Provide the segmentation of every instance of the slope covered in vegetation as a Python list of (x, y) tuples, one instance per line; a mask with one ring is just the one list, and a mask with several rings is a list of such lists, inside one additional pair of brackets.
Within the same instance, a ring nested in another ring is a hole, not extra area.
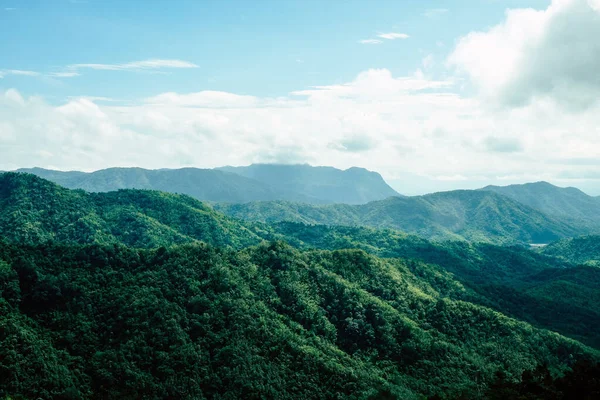
[(540, 250), (545, 254), (555, 256), (579, 264), (584, 264), (594, 266), (600, 266), (600, 235), (589, 235), (587, 236), (564, 239), (550, 244)]
[(555, 186), (547, 182), (537, 182), (518, 185), (500, 186), (486, 186), (482, 190), (495, 192), (511, 198), (521, 203), (536, 209), (549, 215), (561, 217), (574, 220), (586, 220), (597, 224), (600, 220), (600, 199), (595, 197), (590, 196), (578, 189), (573, 187), (563, 188)]
[(231, 246), (237, 248), (260, 243), (259, 233), (251, 231), (243, 224), (216, 212), (205, 204), (186, 196), (143, 190), (123, 190), (106, 193), (87, 193), (75, 190), (69, 190), (29, 174), (6, 173), (0, 175), (0, 236), (9, 241), (20, 243), (35, 243), (50, 240), (73, 243), (118, 243), (135, 247), (154, 247), (193, 242), (199, 240), (218, 246)]
[(278, 241), (236, 252), (200, 245), (153, 250), (133, 250), (117, 246), (67, 247), (49, 244), (34, 246), (0, 245), (0, 303), (3, 332), (0, 336), (0, 367), (3, 379), (0, 394), (48, 398), (110, 397), (129, 398), (380, 398), (384, 395), (407, 399), (428, 395), (479, 397), (494, 380), (498, 370), (514, 381), (525, 371), (545, 362), (556, 374), (567, 369), (578, 359), (598, 358), (595, 351), (560, 335), (540, 330), (483, 307), (442, 296), (437, 287), (414, 275), (401, 260), (382, 260), (355, 250), (300, 252)]
[(452, 191), (414, 197), (396, 197), (355, 206), (338, 204), (321, 206), (284, 202), (258, 202), (243, 204), (217, 204), (215, 208), (229, 215), (246, 220), (270, 223), (283, 221), (302, 222), (312, 224), (362, 226), (397, 229), (433, 240), (464, 240), (502, 244), (527, 243), (547, 243), (562, 238), (589, 232), (590, 227), (547, 215), (504, 196), (492, 192), (478, 191)]
[(427, 395), (445, 398), (492, 398), (499, 393), (528, 392), (522, 386), (544, 364), (556, 378), (549, 386), (562, 399), (570, 391), (567, 383), (593, 372), (599, 356), (599, 268), (575, 267), (566, 260), (533, 252), (523, 247), (505, 247), (461, 241), (437, 243), (396, 231), (357, 227), (319, 226), (285, 222), (270, 225), (237, 221), (189, 197), (139, 189), (94, 194), (65, 189), (32, 175), (7, 173), (0, 178), (0, 398), (118, 398), (379, 398), (420, 399)]

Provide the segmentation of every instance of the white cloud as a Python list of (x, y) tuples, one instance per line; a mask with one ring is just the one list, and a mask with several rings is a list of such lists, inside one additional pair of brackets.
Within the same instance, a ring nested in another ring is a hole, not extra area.
[(181, 69), (198, 68), (198, 65), (187, 61), (180, 60), (158, 59), (151, 59), (149, 60), (137, 61), (120, 64), (73, 64), (66, 67), (63, 71), (43, 73), (25, 70), (0, 70), (0, 79), (10, 75), (16, 75), (38, 77), (44, 76), (52, 78), (67, 78), (76, 77), (81, 75), (81, 70), (89, 69), (94, 70), (121, 71), (130, 71), (137, 72), (150, 71), (154, 72), (170, 68)]
[(81, 75), (80, 73), (76, 72), (57, 72), (53, 73), (49, 73), (48, 76), (53, 77), (59, 78), (63, 78), (76, 77)]
[(391, 40), (400, 39), (408, 39), (409, 37), (410, 36), (404, 33), (399, 33), (391, 32), (389, 33), (381, 33), (376, 36), (383, 39)]
[(111, 98), (99, 96), (70, 96), (69, 99), (71, 101), (75, 101), (84, 99), (93, 102), (118, 102), (119, 100)]
[(597, 102), (600, 86), (600, 40), (600, 9), (598, 0), (554, 0), (546, 10), (522, 9), (507, 10), (504, 22), (484, 32), (473, 32), (460, 39), (456, 48), (449, 58), (448, 63), (467, 75), (484, 96), (504, 106), (523, 106), (535, 101), (550, 99), (572, 110), (580, 110)]
[(22, 70), (0, 70), (0, 79), (9, 75), (26, 76), (30, 76), (34, 77), (42, 75), (39, 73), (34, 71)]
[(180, 94), (172, 92), (168, 93), (164, 93), (144, 100), (146, 103), (158, 105), (175, 106), (187, 106), (213, 108), (231, 108), (250, 107), (258, 105), (259, 99), (252, 96), (243, 96), (225, 92), (215, 91), (204, 91), (200, 92), (187, 94)]
[(138, 61), (119, 64), (100, 64), (96, 63), (78, 64), (74, 64), (67, 66), (67, 70), (75, 70), (88, 69), (99, 70), (122, 71), (130, 70), (131, 71), (156, 70), (167, 68), (198, 68), (198, 65), (187, 61), (180, 60), (158, 59), (152, 59), (148, 60)]
[(377, 39), (363, 39), (365, 40), (360, 40), (359, 43), (364, 44), (378, 44), (382, 43), (382, 41)]

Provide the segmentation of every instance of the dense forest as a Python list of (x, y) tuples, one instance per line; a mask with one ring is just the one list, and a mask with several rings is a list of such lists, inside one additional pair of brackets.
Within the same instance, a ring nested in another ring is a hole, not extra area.
[(506, 247), (465, 241), (435, 242), (394, 230), (284, 222), (270, 224), (235, 220), (188, 196), (140, 190), (97, 193), (69, 190), (30, 174), (0, 174), (0, 399), (150, 398), (212, 398), (503, 399), (594, 399), (599, 395), (600, 327), (600, 268), (518, 246)]
[(556, 375), (569, 369), (578, 360), (598, 361), (598, 352), (575, 341), (510, 318), (490, 309), (440, 295), (449, 283), (437, 277), (430, 281), (417, 275), (401, 260), (382, 260), (358, 250), (300, 252), (279, 241), (238, 251), (229, 251), (200, 244), (153, 250), (135, 250), (120, 246), (2, 245), (0, 249), (3, 334), (1, 338), (2, 395), (50, 398), (111, 397), (128, 398), (257, 398), (264, 396), (275, 398), (366, 398), (387, 393), (398, 398), (417, 398), (421, 395), (450, 397), (481, 397), (501, 372), (509, 382), (540, 364), (549, 366)]
[(590, 235), (581, 237), (571, 238), (560, 240), (542, 248), (541, 251), (545, 254), (557, 257), (575, 263), (593, 266), (600, 266), (600, 235)]

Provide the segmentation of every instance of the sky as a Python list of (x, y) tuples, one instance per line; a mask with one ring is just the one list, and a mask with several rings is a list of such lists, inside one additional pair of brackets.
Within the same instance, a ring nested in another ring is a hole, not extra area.
[(452, 1), (332, 0), (170, 0), (0, 0), (0, 171), (28, 167), (91, 171), (114, 166), (136, 166), (146, 168), (211, 167), (257, 163), (304, 163), (344, 168), (358, 166), (379, 172), (400, 193), (409, 194), (546, 180), (560, 186), (576, 186), (593, 195), (600, 195), (600, 38), (600, 0), (456, 0)]

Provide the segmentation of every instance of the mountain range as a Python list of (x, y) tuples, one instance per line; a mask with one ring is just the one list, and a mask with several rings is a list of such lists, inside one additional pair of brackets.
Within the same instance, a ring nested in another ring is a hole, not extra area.
[(488, 186), (480, 190), (458, 190), (411, 197), (401, 196), (388, 185), (379, 174), (359, 168), (351, 168), (344, 171), (330, 167), (312, 167), (308, 165), (283, 165), (255, 164), (245, 167), (225, 167), (214, 169), (187, 168), (174, 170), (148, 170), (137, 168), (112, 168), (91, 173), (54, 171), (36, 168), (19, 170), (37, 175), (68, 188), (84, 189), (89, 192), (104, 192), (121, 189), (149, 189), (189, 195), (199, 200), (211, 202), (216, 209), (237, 218), (261, 222), (292, 221), (315, 224), (354, 225), (396, 229), (434, 240), (460, 240), (479, 241), (499, 244), (522, 243), (548, 243), (555, 240), (600, 232), (600, 199), (588, 195), (575, 188), (560, 188), (545, 182), (500, 187)]
[(367, 226), (377, 228), (391, 228), (418, 235), (433, 240), (464, 240), (502, 244), (529, 243), (546, 243), (563, 238), (586, 234), (595, 229), (586, 223), (549, 215), (505, 196), (489, 191), (450, 191), (421, 196), (407, 197), (394, 197), (361, 205), (348, 205), (340, 204), (319, 206), (306, 204), (285, 202), (256, 202), (241, 204), (216, 204), (215, 209), (240, 219), (270, 223), (282, 221), (291, 221), (312, 224)]
[[(556, 375), (576, 371), (581, 362), (600, 360), (599, 268), (575, 265), (566, 259), (538, 253), (521, 246), (510, 247), (461, 241), (438, 243), (394, 230), (305, 224), (286, 222), (267, 224), (234, 219), (189, 196), (133, 189), (99, 194), (70, 190), (30, 174), (8, 173), (0, 175), (0, 325), (6, 328), (0, 335), (1, 398), (257, 398), (267, 395), (274, 398), (385, 398), (420, 399), (432, 396), (447, 398), (491, 398), (503, 382), (516, 382), (542, 364)], [(513, 201), (496, 193), (470, 192), (467, 197), (480, 206), (461, 206), (475, 210), (499, 197), (512, 206)], [(422, 200), (424, 204), (444, 210), (448, 201), (457, 209), (455, 197)]]
[(286, 200), (316, 204), (339, 203), (358, 204), (400, 195), (388, 185), (379, 174), (360, 168), (341, 170), (330, 167), (313, 167), (306, 165), (273, 165), (257, 164), (246, 167), (225, 167), (217, 169), (203, 169), (193, 168), (149, 170), (138, 168), (111, 168), (89, 173), (75, 171), (65, 172), (35, 168), (16, 171), (30, 173), (72, 189), (83, 189), (89, 192), (104, 192), (122, 189), (149, 189), (189, 195), (202, 201), (240, 203), (253, 201)]

